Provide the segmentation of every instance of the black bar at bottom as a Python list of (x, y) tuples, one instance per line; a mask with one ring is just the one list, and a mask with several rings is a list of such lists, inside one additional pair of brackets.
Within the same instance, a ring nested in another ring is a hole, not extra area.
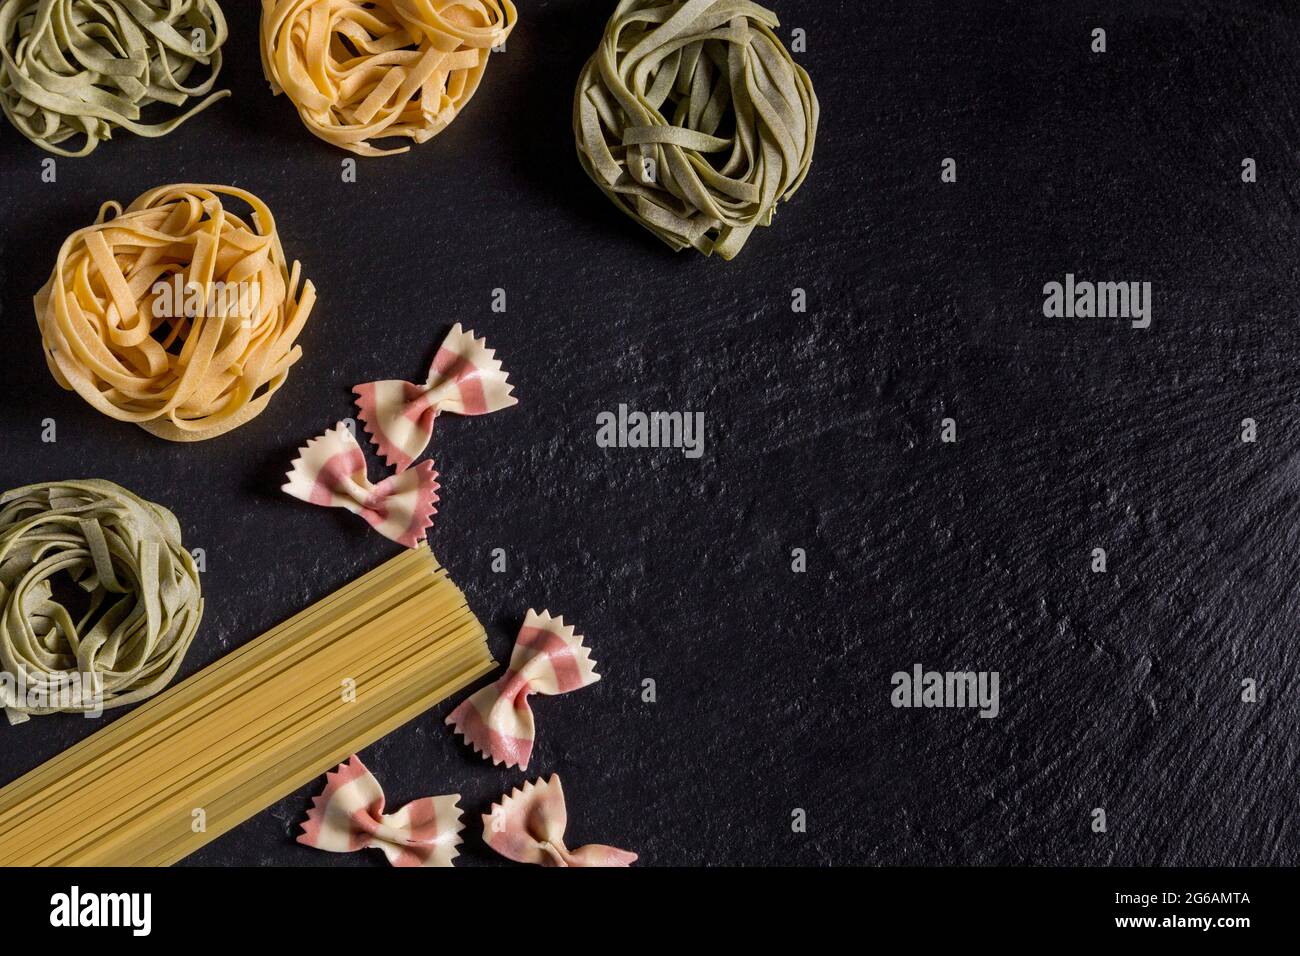
[(924, 928), (924, 939), (1070, 940), (1094, 938), (1189, 941), (1193, 936), (1227, 944), (1255, 931), (1280, 932), (1291, 922), (1296, 874), (1290, 869), (843, 868), (839, 869), (640, 869), (559, 874), (516, 866), (419, 873), (378, 866), (374, 868), (112, 870), (108, 869), (0, 870), (6, 920), (12, 930), (87, 943), (151, 939), (194, 941), (286, 935), (298, 942), (338, 942), (352, 932), (382, 933), (389, 920), (466, 934), (498, 939), (519, 919), (528, 938), (539, 941), (565, 925), (593, 933), (635, 934), (637, 925), (660, 925), (666, 917), (682, 932), (724, 933), (731, 942), (764, 937), (772, 928), (845, 927), (858, 932)]

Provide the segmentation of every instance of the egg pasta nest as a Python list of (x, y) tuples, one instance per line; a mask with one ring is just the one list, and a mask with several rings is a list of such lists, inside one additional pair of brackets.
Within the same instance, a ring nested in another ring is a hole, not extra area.
[(295, 105), (305, 126), (319, 138), (364, 157), (406, 152), (410, 147), (380, 148), (370, 141), (398, 136), (421, 144), (446, 128), (470, 100), (482, 79), (491, 51), (504, 43), (517, 18), (516, 8), (508, 0), (263, 0), (261, 47), (264, 73), (275, 94), (284, 93)]
[[(221, 69), (221, 48), (227, 37), (227, 25), (215, 0), (2, 0), (0, 8), (0, 106), (18, 131), (42, 148), (63, 156), (86, 156), (119, 127), (149, 138), (164, 135), (213, 103), (229, 95), (229, 91), (211, 92)], [(199, 96), (204, 98), (179, 115), (158, 123), (141, 122), (145, 109), (158, 103), (180, 108)], [(83, 135), (85, 141), (75, 150), (59, 145)], [(204, 78), (187, 86), (196, 67)]]
[[(90, 712), (137, 702), (158, 692), (174, 677), (198, 628), (203, 610), (198, 571), (182, 544), (179, 524), (171, 512), (105, 480), (51, 482), (17, 489), (0, 496), (0, 668), (10, 679), (1, 700), (12, 723), (55, 711)], [(70, 599), (67, 592), (81, 592), (81, 601)], [(61, 578), (67, 586), (62, 592), (55, 585)]]
[(731, 260), (758, 226), (770, 225), (778, 202), (789, 199), (805, 180), (812, 158), (820, 109), (808, 74), (794, 61), (773, 30), (780, 24), (774, 12), (746, 0), (622, 0), (609, 20), (599, 48), (582, 71), (575, 96), (573, 121), (579, 159), (589, 176), (617, 206), (677, 251), (688, 246)]
[[(77, 231), (64, 242), (49, 281), (35, 297), (35, 309), (50, 370), (60, 385), (74, 391), (106, 416), (136, 424), (155, 435), (177, 442), (213, 438), (260, 415), (303, 352), (295, 343), (316, 301), (314, 285), (301, 282), (299, 263), (288, 267), (270, 210), (258, 197), (234, 187), (181, 184), (151, 189), (124, 210), (115, 201), (104, 204), (94, 225)], [(241, 201), (253, 211), (248, 221), (226, 207), (223, 198)]]

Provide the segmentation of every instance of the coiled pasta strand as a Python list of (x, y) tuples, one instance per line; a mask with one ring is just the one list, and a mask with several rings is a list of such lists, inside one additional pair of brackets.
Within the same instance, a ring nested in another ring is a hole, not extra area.
[(774, 12), (745, 0), (622, 0), (608, 23), (600, 45), (581, 73), (575, 97), (573, 121), (579, 159), (586, 172), (617, 206), (677, 251), (687, 246), (730, 260), (739, 252), (755, 227), (770, 225), (778, 202), (789, 199), (805, 180), (812, 159), (820, 110), (809, 75), (794, 62), (773, 31), (780, 24)]
[[(17, 130), (42, 149), (71, 158), (88, 155), (118, 127), (146, 137), (161, 136), (230, 93), (212, 91), (221, 68), (221, 48), (227, 37), (226, 21), (216, 0), (5, 0), (0, 6), (0, 106)], [(158, 124), (142, 122), (143, 110), (158, 102), (180, 108), (196, 97), (204, 98), (182, 113)], [(203, 81), (186, 85), (196, 66), (210, 71)], [(82, 134), (86, 138), (78, 150), (59, 145)]]
[[(173, 679), (201, 621), (203, 607), (198, 571), (182, 544), (179, 524), (171, 512), (107, 481), (94, 479), (30, 485), (0, 495), (0, 668), (8, 678), (0, 688), (0, 699), (12, 723), (50, 712), (95, 711), (129, 704), (156, 694)], [(86, 608), (71, 610), (53, 586), (60, 575), (86, 592)]]
[(261, 47), (264, 73), (275, 94), (284, 93), (298, 110), (302, 121), (315, 136), (364, 157), (405, 153), (410, 147), (380, 148), (371, 141), (398, 136), (421, 144), (446, 128), (470, 100), (479, 85), (492, 50), (504, 42), (517, 20), (517, 11), (509, 0), (263, 0)]
[[(235, 187), (179, 184), (147, 191), (123, 211), (117, 203), (105, 203), (95, 224), (74, 233), (64, 242), (49, 281), (36, 295), (34, 304), (49, 368), (60, 385), (79, 394), (100, 412), (172, 441), (204, 440), (224, 433), (260, 415), (302, 353), (295, 342), (313, 307), (316, 293), (311, 281), (302, 282), (299, 263), (287, 264), (271, 212), (258, 197)], [(247, 222), (224, 205), (223, 198), (240, 200), (253, 210)]]

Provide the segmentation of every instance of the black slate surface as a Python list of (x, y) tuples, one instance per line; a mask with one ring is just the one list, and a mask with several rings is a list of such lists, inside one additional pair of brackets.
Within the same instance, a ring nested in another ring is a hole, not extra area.
[[(85, 160), (59, 160), (57, 184), (40, 182), (42, 153), (5, 127), (0, 134), (2, 365), (0, 487), (68, 477), (107, 477), (175, 510), (190, 546), (207, 550), (207, 618), (183, 670), (193, 672), (394, 553), (354, 517), (297, 504), (276, 490), (298, 444), (351, 412), (349, 387), (378, 377), (417, 377), (454, 321), (486, 334), (517, 383), (521, 406), (490, 418), (441, 420), (433, 446), (444, 494), (431, 540), (505, 657), (527, 606), (562, 612), (587, 635), (605, 679), (581, 693), (536, 703), (540, 739), (527, 777), (559, 771), (569, 794), (571, 843), (604, 841), (637, 850), (646, 865), (834, 863), (1297, 864), (1297, 601), (1300, 427), (1297, 422), (1300, 15), (1282, 2), (971, 4), (783, 0), (781, 36), (801, 27), (824, 119), (807, 185), (732, 263), (670, 252), (619, 214), (579, 170), (568, 125), (573, 84), (613, 5), (609, 0), (523, 0), (520, 24), (471, 105), (446, 133), (400, 158), (360, 161), (358, 183), (340, 182), (342, 153), (312, 138), (260, 77), (254, 2), (229, 0), (228, 99), (161, 141), (122, 136)], [(172, 445), (100, 417), (48, 377), (30, 304), (67, 232), (92, 220), (100, 202), (175, 181), (230, 182), (260, 194), (322, 298), (301, 341), (307, 353), (265, 415), (226, 437), (193, 446)], [(526, 775), (490, 767), (441, 727), (448, 703), (363, 752), (393, 802), (458, 790), (470, 820)], [(191, 864), (385, 865), (378, 854), (322, 855), (292, 842), (315, 782), (189, 858)], [(705, 455), (597, 448), (594, 416), (619, 405), (705, 412)], [(1000, 672), (1001, 714), (891, 708), (890, 674), (914, 665)], [(1065, 276), (1154, 283), (1154, 319), (1146, 331), (1115, 320), (1042, 318), (1042, 288)], [(15, 778), (87, 734), (95, 725), (63, 715), (0, 730), (0, 782)], [(458, 866), (498, 863), (471, 824)], [(1089, 572), (1093, 547), (1108, 551), (1108, 573)], [(940, 183), (942, 158), (958, 160), (958, 182)], [(958, 421), (957, 444), (938, 441), (944, 417)], [(1259, 703), (1239, 701), (1245, 677), (1259, 682)], [(1259, 182), (1241, 182), (1242, 157), (1258, 161)], [(507, 549), (508, 572), (491, 573), (491, 549)], [(807, 549), (807, 573), (791, 573), (791, 549)], [(1106, 808), (1108, 832), (1090, 831), (1092, 808)], [(808, 313), (791, 313), (793, 288), (807, 290)], [(1257, 443), (1239, 440), (1245, 417), (1259, 422)], [(57, 420), (58, 443), (40, 442), (44, 418)], [(1107, 53), (1089, 52), (1095, 27), (1107, 30)], [(507, 290), (507, 313), (490, 311), (493, 289)], [(807, 833), (791, 832), (794, 809), (807, 811)], [(641, 701), (644, 679), (656, 681), (657, 703)]]

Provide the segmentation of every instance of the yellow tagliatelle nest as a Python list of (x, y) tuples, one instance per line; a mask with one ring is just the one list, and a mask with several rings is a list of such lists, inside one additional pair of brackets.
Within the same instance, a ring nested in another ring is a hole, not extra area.
[(492, 49), (502, 45), (517, 20), (516, 8), (508, 0), (264, 0), (260, 39), (264, 73), (274, 93), (284, 93), (296, 106), (305, 125), (319, 138), (365, 157), (406, 152), (410, 147), (380, 149), (370, 141), (401, 136), (422, 144), (450, 124), (473, 95), (482, 78)]
[[(262, 412), (302, 353), (295, 342), (316, 300), (312, 283), (300, 284), (300, 264), (287, 265), (270, 210), (255, 196), (234, 187), (181, 184), (152, 189), (123, 210), (116, 201), (104, 204), (94, 225), (74, 232), (63, 244), (51, 277), (34, 299), (47, 362), (56, 380), (111, 418), (135, 423), (155, 435), (175, 442), (209, 439), (244, 424)], [(224, 206), (223, 197), (240, 201), (253, 211), (248, 222)]]

